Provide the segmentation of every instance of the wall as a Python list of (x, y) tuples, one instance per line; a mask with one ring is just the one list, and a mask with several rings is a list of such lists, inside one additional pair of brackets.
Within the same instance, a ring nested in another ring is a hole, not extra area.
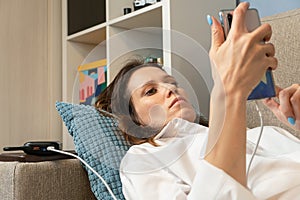
[[(190, 52), (183, 56), (179, 54), (172, 56), (172, 63), (173, 71), (171, 72), (178, 71), (176, 72), (182, 76), (173, 75), (179, 80), (179, 85), (184, 86), (187, 82), (192, 86), (185, 89), (197, 110), (198, 108), (207, 118), (209, 115), (209, 111), (210, 91), (212, 88), (213, 83), (210, 68), (210, 63), (208, 59), (208, 52), (210, 48), (211, 38), (211, 31), (206, 18), (207, 14), (216, 16), (217, 18), (219, 10), (224, 8), (231, 9), (235, 7), (237, 1), (231, 0), (213, 1), (197, 0), (173, 1), (171, 0), (171, 9), (170, 7), (171, 15), (171, 29), (175, 31), (172, 34), (172, 51), (176, 53), (182, 51), (186, 47), (186, 52)], [(184, 78), (189, 81), (180, 81)], [(195, 103), (198, 99), (198, 107)], [(179, 33), (175, 34), (177, 30)]]
[(262, 17), (269, 16), (275, 14), (298, 8), (300, 8), (300, 1), (298, 0), (256, 0), (248, 0), (246, 1), (250, 2), (250, 6), (258, 9), (261, 18)]
[(1, 95), (0, 102), (0, 153), (4, 146), (21, 145), (28, 141), (39, 140), (61, 140), (61, 122), (55, 110), (55, 101), (61, 99), (61, 5), (60, 1), (43, 0), (0, 0), (0, 23), (2, 26), (0, 33), (0, 43), (1, 47), (0, 52), (0, 91)]

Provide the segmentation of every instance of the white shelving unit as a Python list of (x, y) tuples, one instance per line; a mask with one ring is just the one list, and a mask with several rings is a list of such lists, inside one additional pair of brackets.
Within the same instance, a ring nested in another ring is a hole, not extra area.
[[(206, 14), (217, 14), (221, 8), (235, 8), (235, 0), (227, 0), (211, 2), (203, 0), (165, 0), (130, 13), (123, 16), (123, 8), (128, 7), (133, 7), (133, 0), (106, 0), (106, 22), (97, 25), (87, 29), (71, 35), (67, 36), (67, 0), (62, 0), (63, 33), (63, 101), (78, 103), (76, 91), (76, 83), (77, 67), (82, 64), (105, 58), (107, 59), (108, 69), (108, 82), (111, 80), (130, 56), (137, 54), (144, 56), (152, 56), (163, 57), (164, 65), (168, 67), (167, 71), (175, 76), (183, 86), (188, 86), (187, 92), (195, 96), (194, 100), (196, 104), (200, 104), (201, 112), (208, 116), (209, 95), (210, 73), (207, 52), (210, 45), (210, 30), (206, 20)], [(65, 149), (72, 148), (72, 141), (66, 130), (64, 130), (63, 140)]]

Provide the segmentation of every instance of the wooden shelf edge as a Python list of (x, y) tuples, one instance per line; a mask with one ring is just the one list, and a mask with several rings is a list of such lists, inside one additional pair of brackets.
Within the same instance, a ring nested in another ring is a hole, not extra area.
[[(66, 39), (68, 41), (72, 41), (86, 43), (93, 44), (97, 44), (106, 39), (105, 34), (106, 34), (106, 28), (108, 23), (106, 22), (99, 24), (84, 30), (74, 34), (67, 36)], [(93, 40), (88, 39), (89, 37), (89, 35), (98, 35), (96, 34), (100, 34), (99, 38), (97, 39), (91, 39)], [(101, 35), (105, 35), (104, 36), (101, 37)]]

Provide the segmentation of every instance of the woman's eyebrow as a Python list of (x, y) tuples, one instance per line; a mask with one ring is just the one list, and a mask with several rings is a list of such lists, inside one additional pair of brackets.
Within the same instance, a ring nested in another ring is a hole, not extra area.
[[(156, 84), (158, 82), (155, 80), (150, 80), (142, 84), (139, 88), (143, 88), (153, 84)], [(162, 77), (162, 80), (171, 80), (169, 79), (174, 80), (176, 79), (172, 76), (170, 75), (166, 75)]]
[(155, 82), (157, 81), (151, 80), (146, 82), (142, 85), (140, 85), (142, 86), (138, 88), (143, 88), (148, 86), (151, 85), (152, 85), (158, 82)]
[(165, 80), (172, 80), (176, 81), (176, 80), (173, 76), (169, 75), (166, 75), (162, 78)]
[[(155, 80), (150, 80), (144, 83), (144, 84), (139, 87), (140, 88), (144, 88), (150, 85), (156, 84), (158, 82)], [(176, 79), (172, 76), (170, 75), (166, 75), (162, 77), (161, 81), (170, 80), (174, 80)]]
[(153, 85), (154, 84), (156, 84), (156, 81), (152, 80), (151, 80), (149, 81), (148, 81), (137, 88), (136, 89), (135, 91), (141, 96), (143, 96), (143, 95), (145, 92), (146, 88)]
[[(153, 80), (150, 80), (144, 83), (139, 87), (136, 90), (141, 96), (145, 91), (146, 88), (155, 84), (157, 84), (157, 81)], [(163, 76), (161, 81), (170, 81), (168, 80), (176, 81), (176, 80), (173, 76), (169, 75), (164, 75), (166, 76)]]
[[(140, 88), (142, 88), (146, 87), (150, 85), (156, 84), (158, 81), (156, 80), (150, 80), (146, 82), (142, 85), (141, 86)], [(170, 80), (174, 80), (176, 79), (172, 76), (170, 75), (166, 75), (162, 77), (161, 81)]]
[(144, 83), (139, 87), (136, 89), (139, 90), (140, 92), (144, 92), (142, 91), (147, 87), (157, 83), (157, 82), (153, 80), (150, 80)]

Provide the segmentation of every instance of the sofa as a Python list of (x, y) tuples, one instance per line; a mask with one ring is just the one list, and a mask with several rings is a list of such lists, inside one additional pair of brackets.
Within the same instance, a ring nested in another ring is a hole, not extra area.
[(78, 160), (74, 159), (61, 159), (57, 160), (33, 162), (34, 161), (26, 162), (14, 161), (6, 162), (0, 162), (0, 196), (2, 200), (35, 200), (39, 199), (48, 200), (91, 200), (96, 199), (91, 190), (87, 174)]
[[(90, 182), (86, 171), (77, 159), (67, 158), (62, 157), (54, 160), (34, 160), (4, 161), (0, 161), (0, 197), (4, 200), (34, 200), (38, 199), (49, 200), (59, 199), (64, 200), (74, 200), (97, 199), (91, 190)], [(275, 82), (280, 86), (285, 87), (293, 83), (300, 83), (300, 41), (299, 37), (300, 29), (300, 9), (296, 9), (290, 11), (263, 18), (262, 22), (271, 24), (273, 31), (272, 41), (275, 45), (276, 51), (276, 56), (279, 62), (279, 67), (274, 73)], [(261, 108), (265, 125), (274, 125), (282, 127), (292, 132), (296, 137), (300, 138), (300, 133), (290, 129), (283, 124), (276, 120), (273, 114), (264, 107), (260, 101), (259, 106)], [(254, 102), (249, 102), (247, 108), (248, 128), (259, 126), (259, 118), (254, 106)]]

